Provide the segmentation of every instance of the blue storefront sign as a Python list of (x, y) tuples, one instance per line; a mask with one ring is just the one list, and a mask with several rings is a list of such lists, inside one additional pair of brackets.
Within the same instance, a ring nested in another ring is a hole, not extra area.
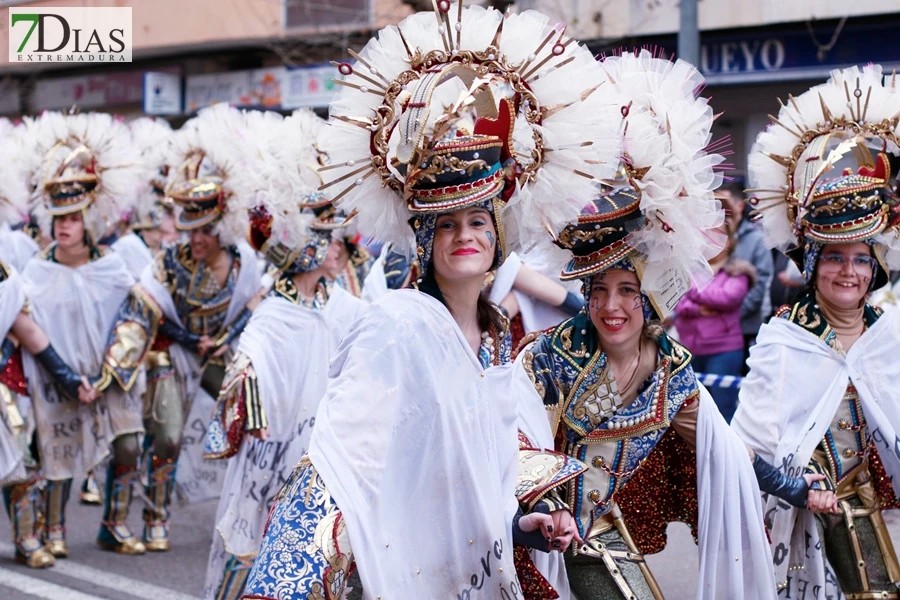
[[(847, 23), (840, 31), (833, 47), (828, 50), (824, 48), (830, 41), (838, 25), (814, 26), (811, 33), (803, 24), (795, 29), (773, 28), (756, 28), (739, 31), (702, 33), (700, 68), (710, 85), (721, 85), (808, 79), (823, 79), (832, 69), (872, 62), (881, 64), (889, 71), (896, 66), (900, 67), (900, 15), (887, 15), (878, 23)], [(637, 46), (657, 46), (665, 50), (667, 55), (675, 52), (678, 40), (672, 35), (658, 38), (637, 38), (631, 41)]]

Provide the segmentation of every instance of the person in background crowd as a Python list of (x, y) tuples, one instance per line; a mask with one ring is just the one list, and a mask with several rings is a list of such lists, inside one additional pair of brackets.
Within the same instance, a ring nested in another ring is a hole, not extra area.
[(744, 191), (742, 186), (735, 182), (728, 182), (719, 190), (733, 231), (737, 234), (733, 254), (734, 258), (749, 262), (756, 269), (756, 279), (743, 301), (740, 312), (741, 327), (744, 338), (744, 350), (743, 359), (745, 360), (761, 325), (772, 313), (770, 294), (774, 269), (771, 251), (765, 246), (761, 230), (752, 223), (745, 212), (750, 212), (744, 200)]
[[(677, 306), (675, 322), (681, 341), (694, 355), (694, 368), (697, 372), (740, 376), (744, 358), (744, 337), (741, 327), (741, 314), (747, 295), (756, 283), (757, 273), (752, 264), (733, 255), (737, 240), (735, 233), (731, 228), (733, 221), (727, 220), (721, 230), (727, 237), (726, 245), (720, 254), (709, 261), (715, 274), (711, 282), (701, 290), (694, 285)], [(724, 418), (729, 423), (736, 409), (737, 389), (713, 387), (710, 391)]]
[(771, 305), (774, 311), (786, 304), (792, 304), (797, 298), (799, 291), (805, 284), (803, 277), (793, 262), (786, 255), (776, 250), (772, 251), (774, 270), (774, 275), (770, 291)]

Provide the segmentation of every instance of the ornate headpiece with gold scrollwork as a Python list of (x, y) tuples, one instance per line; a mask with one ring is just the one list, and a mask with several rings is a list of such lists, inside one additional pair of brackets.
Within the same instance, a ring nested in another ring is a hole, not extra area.
[(43, 157), (40, 170), (40, 181), (34, 192), (41, 205), (35, 208), (43, 231), (52, 231), (51, 218), (81, 212), (84, 217), (85, 229), (94, 241), (98, 240), (110, 226), (118, 221), (123, 213), (129, 211), (135, 204), (140, 183), (145, 177), (144, 167), (133, 145), (127, 127), (120, 121), (105, 113), (92, 113), (68, 115), (56, 112), (46, 112), (34, 122), (32, 130), (37, 146)]
[(247, 211), (236, 208), (240, 202), (235, 193), (231, 178), (243, 168), (241, 155), (248, 143), (249, 131), (242, 112), (225, 104), (218, 104), (202, 110), (172, 136), (168, 154), (163, 161), (170, 166), (164, 195), (176, 205), (176, 228), (187, 231), (213, 225), (222, 245), (234, 244), (245, 235), (247, 224)]
[(601, 67), (587, 49), (565, 35), (565, 26), (550, 24), (547, 16), (531, 11), (506, 16), (495, 10), (438, 0), (434, 12), (413, 14), (397, 26), (385, 27), (359, 54), (349, 51), (356, 63), (336, 63), (343, 77), (341, 94), (330, 106), (330, 129), (319, 142), (331, 161), (321, 171), (325, 182), (320, 189), (330, 194), (338, 206), (358, 213), (359, 231), (378, 240), (392, 242), (396, 250), (409, 254), (415, 247), (427, 269), (431, 236), (427, 221), (437, 214), (481, 204), (493, 214), (500, 240), (512, 249), (530, 246), (576, 217), (581, 207), (594, 195), (596, 182), (613, 176), (617, 165), (613, 111)]
[(833, 71), (829, 80), (796, 97), (790, 96), (768, 128), (759, 135), (749, 157), (749, 169), (752, 188), (747, 191), (768, 245), (787, 253), (810, 280), (821, 245), (864, 242), (873, 246), (875, 257), (881, 265), (875, 284), (885, 279), (887, 270), (900, 268), (900, 210), (891, 179), (889, 154), (900, 155), (900, 91), (895, 74), (884, 78), (880, 64)]

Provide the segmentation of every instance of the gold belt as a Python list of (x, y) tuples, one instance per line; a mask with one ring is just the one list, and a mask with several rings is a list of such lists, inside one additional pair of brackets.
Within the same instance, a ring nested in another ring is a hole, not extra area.
[(171, 358), (169, 353), (167, 350), (153, 351), (152, 350), (147, 353), (146, 360), (146, 365), (148, 369), (163, 367), (168, 367), (172, 366)]

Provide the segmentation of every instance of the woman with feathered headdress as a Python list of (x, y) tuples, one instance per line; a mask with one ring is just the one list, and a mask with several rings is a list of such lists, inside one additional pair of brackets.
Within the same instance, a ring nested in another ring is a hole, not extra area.
[[(6, 511), (10, 518), (15, 546), (15, 560), (33, 569), (53, 566), (55, 558), (43, 541), (42, 515), (44, 502), (41, 491), (47, 483), (41, 475), (39, 455), (32, 453), (36, 443), (34, 427), (35, 416), (30, 403), (20, 402), (19, 397), (28, 395), (28, 382), (24, 375), (22, 364), (22, 348), (38, 361), (72, 400), (89, 399), (91, 395), (85, 378), (77, 374), (61, 359), (45, 333), (34, 321), (28, 310), (22, 277), (16, 268), (25, 266), (38, 247), (28, 236), (9, 230), (9, 224), (17, 224), (27, 212), (30, 192), (28, 172), (34, 167), (23, 164), (22, 156), (24, 152), (19, 136), (25, 132), (23, 126), (18, 131), (4, 130), (0, 140), (0, 161), (8, 167), (7, 177), (0, 181), (0, 231), (0, 331), (3, 335), (0, 353), (0, 425), (0, 479)], [(0, 121), (0, 130), (7, 124)]]
[(794, 473), (818, 473), (825, 476), (812, 493), (806, 510), (786, 506), (769, 497), (766, 507), (779, 592), (792, 597), (812, 588), (825, 597), (898, 598), (900, 567), (882, 516), (882, 509), (900, 507), (900, 457), (896, 443), (900, 429), (900, 375), (896, 360), (900, 349), (900, 318), (869, 303), (867, 294), (888, 282), (889, 270), (900, 267), (900, 209), (893, 172), (900, 152), (900, 98), (895, 75), (884, 77), (879, 64), (833, 71), (830, 80), (783, 104), (772, 125), (758, 136), (749, 161), (754, 204), (768, 244), (786, 253), (799, 266), (807, 285), (799, 300), (776, 311), (775, 318), (762, 327), (750, 357), (732, 426), (755, 451)]
[[(594, 189), (593, 181), (613, 176), (615, 151), (607, 142), (602, 71), (589, 52), (535, 11), (511, 16), (441, 0), (433, 13), (420, 13), (380, 32), (351, 63), (339, 64), (344, 91), (331, 107), (331, 124), (320, 145), (330, 158), (322, 187), (341, 209), (356, 213), (360, 231), (403, 252), (414, 252), (423, 270), (416, 289), (392, 291), (371, 303), (333, 355), (328, 388), (318, 410), (309, 452), (290, 478), (272, 512), (260, 552), (244, 591), (247, 598), (355, 597), (414, 598), (493, 598), (522, 592), (516, 566), (527, 568), (527, 547), (565, 550), (576, 532), (565, 524), (550, 534), (551, 518), (541, 496), (583, 467), (576, 461), (537, 449), (524, 449), (526, 463), (535, 467), (519, 479), (517, 398), (511, 366), (507, 320), (480, 294), (486, 273), (503, 262), (509, 250), (528, 246), (575, 217)], [(525, 598), (556, 597), (556, 592), (532, 565)], [(529, 416), (535, 428), (547, 427), (540, 407)]]
[(582, 282), (586, 308), (581, 313), (540, 335), (518, 355), (520, 366), (537, 393), (532, 402), (546, 408), (552, 427), (541, 442), (589, 464), (587, 471), (574, 477), (555, 501), (572, 508), (583, 543), (566, 555), (566, 569), (572, 593), (583, 600), (614, 598), (662, 598), (662, 593), (642, 555), (663, 550), (669, 521), (689, 522), (697, 537), (702, 561), (697, 598), (774, 598), (775, 588), (758, 496), (760, 487), (801, 507), (807, 498), (807, 480), (780, 475), (773, 467), (748, 451), (722, 418), (708, 392), (695, 380), (689, 351), (665, 335), (658, 321), (669, 315), (693, 282), (705, 283), (713, 275), (707, 260), (720, 252), (722, 241), (715, 233), (725, 216), (714, 196), (723, 159), (709, 144), (713, 113), (699, 93), (703, 78), (692, 65), (658, 58), (646, 51), (605, 58), (601, 64), (618, 99), (622, 179), (587, 203), (576, 223), (564, 227), (555, 241), (568, 258), (560, 279)]
[[(143, 430), (140, 418), (139, 393), (119, 391), (98, 398), (95, 390), (72, 392), (72, 385), (59, 388), (52, 381), (65, 371), (63, 361), (80, 373), (88, 376), (99, 368), (105, 347), (105, 340), (115, 321), (116, 311), (134, 281), (121, 258), (96, 242), (103, 233), (132, 205), (142, 172), (125, 126), (108, 115), (46, 113), (31, 124), (30, 135), (42, 153), (39, 182), (35, 189), (36, 213), (43, 231), (52, 233), (54, 242), (28, 263), (22, 275), (37, 325), (44, 329), (57, 354), (52, 361), (41, 355), (23, 356), (24, 370), (29, 382), (35, 412), (42, 473), (47, 479), (44, 541), (51, 553), (58, 557), (69, 555), (65, 534), (65, 507), (74, 474), (92, 469), (111, 454), (109, 485), (132, 481), (138, 475), (139, 435)], [(115, 509), (107, 501), (100, 529), (108, 532), (119, 525)], [(118, 530), (123, 546), (136, 553), (142, 549), (124, 525)], [(77, 395), (83, 402), (74, 403), (66, 398)], [(69, 436), (58, 436), (60, 429), (74, 432)]]

